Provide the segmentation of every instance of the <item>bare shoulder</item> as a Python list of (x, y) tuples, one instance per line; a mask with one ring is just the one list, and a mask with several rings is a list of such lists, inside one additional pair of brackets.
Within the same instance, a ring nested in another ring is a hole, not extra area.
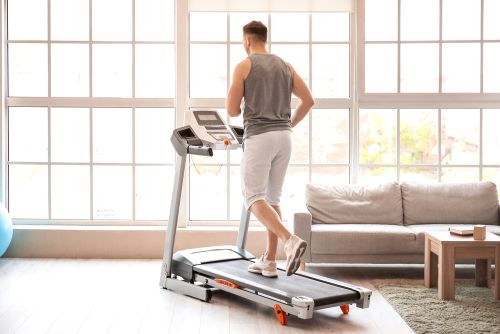
[(251, 67), (251, 61), (249, 58), (245, 58), (244, 60), (237, 64), (234, 71), (235, 73), (235, 75), (239, 75), (240, 76), (244, 79), (247, 77), (250, 71)]

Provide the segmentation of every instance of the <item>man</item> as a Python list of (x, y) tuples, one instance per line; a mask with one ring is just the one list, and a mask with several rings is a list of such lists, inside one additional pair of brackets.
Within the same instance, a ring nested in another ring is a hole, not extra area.
[[(235, 67), (232, 83), (227, 96), (226, 106), (229, 116), (236, 117), (241, 114), (240, 105), (244, 97), (243, 119), (244, 123), (244, 150), (241, 163), (241, 182), (245, 205), (267, 229), (267, 248), (265, 254), (255, 263), (249, 266), (248, 270), (269, 277), (276, 277), (277, 273), (275, 260), (278, 238), (282, 240), (287, 258), (286, 271), (289, 276), (297, 271), (300, 265), (300, 259), (307, 246), (306, 242), (288, 231), (281, 221), (280, 199), (285, 176), (291, 153), (291, 129), (305, 117), (314, 104), (310, 91), (304, 82), (291, 65), (267, 51), (267, 28), (262, 22), (252, 21), (243, 27), (243, 46), (249, 56)], [(292, 116), (290, 105), (292, 92), (300, 101)]]

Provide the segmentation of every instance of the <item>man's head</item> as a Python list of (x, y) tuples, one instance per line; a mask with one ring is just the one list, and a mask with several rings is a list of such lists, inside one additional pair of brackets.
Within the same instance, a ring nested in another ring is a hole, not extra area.
[(245, 50), (249, 54), (251, 45), (259, 45), (264, 46), (267, 42), (267, 28), (262, 22), (258, 21), (251, 21), (243, 27), (243, 42)]

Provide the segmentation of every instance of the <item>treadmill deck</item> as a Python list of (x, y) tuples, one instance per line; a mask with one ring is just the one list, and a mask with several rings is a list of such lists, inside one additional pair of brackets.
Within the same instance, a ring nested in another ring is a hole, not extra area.
[(354, 301), (360, 298), (359, 292), (349, 288), (336, 285), (318, 280), (307, 276), (307, 272), (303, 274), (299, 273), (290, 276), (286, 276), (286, 272), (278, 267), (278, 277), (270, 278), (257, 274), (249, 272), (246, 267), (254, 262), (244, 259), (226, 261), (202, 264), (194, 267), (195, 271), (206, 276), (225, 279), (242, 286), (276, 298), (284, 299), (290, 302), (293, 297), (306, 296), (313, 299), (315, 306), (321, 306), (328, 305), (350, 301)]

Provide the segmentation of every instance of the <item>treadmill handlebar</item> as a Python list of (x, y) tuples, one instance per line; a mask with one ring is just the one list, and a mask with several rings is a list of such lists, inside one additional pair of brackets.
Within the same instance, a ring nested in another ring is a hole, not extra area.
[(187, 149), (187, 153), (189, 154), (207, 156), (213, 156), (213, 151), (211, 147), (205, 146), (198, 146), (188, 145)]

